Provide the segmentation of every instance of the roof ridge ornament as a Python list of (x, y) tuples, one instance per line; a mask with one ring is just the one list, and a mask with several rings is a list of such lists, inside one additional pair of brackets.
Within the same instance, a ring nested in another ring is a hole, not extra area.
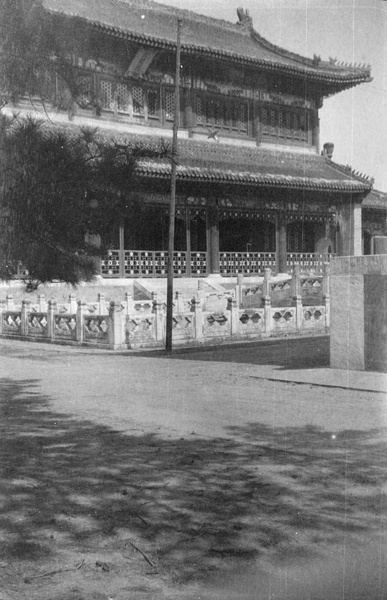
[(241, 7), (240, 7), (238, 8), (237, 9), (237, 14), (239, 21), (237, 24), (238, 25), (245, 29), (249, 31), (253, 28), (253, 21), (247, 9), (246, 10)]

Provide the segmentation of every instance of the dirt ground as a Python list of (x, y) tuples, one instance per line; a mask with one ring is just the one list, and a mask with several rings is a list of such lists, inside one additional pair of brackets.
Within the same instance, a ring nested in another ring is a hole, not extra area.
[(111, 353), (0, 340), (0, 600), (174, 600), (227, 599), (264, 600), (386, 600), (387, 398), (387, 394), (331, 387), (334, 378), (327, 375), (326, 386), (273, 380), (287, 369), (318, 369), (328, 365), (328, 343), (325, 337), (308, 340), (287, 340), (267, 345), (173, 354), (170, 358), (158, 353), (115, 355)]

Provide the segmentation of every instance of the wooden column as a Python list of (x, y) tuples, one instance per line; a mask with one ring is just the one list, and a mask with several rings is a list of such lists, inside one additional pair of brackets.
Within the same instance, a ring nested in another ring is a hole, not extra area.
[(278, 273), (283, 273), (287, 272), (287, 225), (285, 215), (282, 213), (278, 215), (276, 226), (277, 229), (276, 234), (276, 242), (277, 246), (276, 251), (276, 257), (277, 269)]
[(208, 261), (207, 274), (220, 274), (219, 248), (219, 209), (215, 206), (211, 206), (207, 213), (207, 251)]
[(186, 276), (189, 277), (191, 276), (191, 216), (190, 209), (186, 208), (185, 216), (186, 228)]
[(119, 274), (120, 278), (124, 278), (125, 276), (125, 254), (124, 249), (125, 251), (124, 244), (124, 223), (122, 220), (119, 226)]
[(318, 114), (318, 110), (316, 110), (312, 113), (311, 117), (312, 123), (312, 145), (316, 147), (316, 152), (319, 153), (320, 151), (320, 138), (319, 140), (320, 132), (320, 122)]

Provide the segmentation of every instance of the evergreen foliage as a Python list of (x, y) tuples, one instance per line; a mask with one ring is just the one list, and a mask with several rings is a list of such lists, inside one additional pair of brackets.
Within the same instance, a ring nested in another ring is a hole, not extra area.
[(161, 144), (151, 147), (106, 139), (96, 130), (79, 130), (72, 126), (54, 127), (33, 119), (9, 118), (2, 116), (0, 120), (0, 214), (3, 220), (0, 247), (0, 278), (7, 280), (17, 275), (21, 264), (26, 271), (24, 278), (29, 290), (35, 289), (41, 283), (58, 280), (75, 285), (81, 281), (90, 281), (98, 271), (97, 258), (107, 249), (97, 242), (101, 235), (102, 241), (112, 229), (117, 229), (123, 216), (142, 210), (133, 192), (136, 182), (136, 165), (140, 158), (165, 156), (169, 150)]
[[(107, 250), (97, 240), (106, 240), (110, 232), (118, 229), (119, 222), (129, 213), (133, 216), (142, 209), (133, 192), (136, 181), (136, 164), (141, 158), (166, 156), (169, 151), (162, 143), (152, 146), (133, 144), (105, 138), (96, 130), (81, 130), (70, 125), (59, 127), (29, 118), (10, 117), (0, 113), (0, 212), (1, 226), (0, 249), (0, 279), (7, 280), (19, 274), (22, 266), (27, 289), (33, 290), (41, 283), (59, 280), (75, 285), (93, 278), (98, 269), (97, 257)], [(73, 67), (73, 56), (99, 56), (103, 42), (82, 19), (51, 14), (43, 9), (42, 0), (0, 0), (0, 108), (12, 104), (16, 110), (19, 100), (26, 97), (52, 102), (53, 81), (59, 81), (63, 93), (58, 108), (68, 110), (70, 118), (76, 109), (76, 104), (82, 106), (84, 91)]]

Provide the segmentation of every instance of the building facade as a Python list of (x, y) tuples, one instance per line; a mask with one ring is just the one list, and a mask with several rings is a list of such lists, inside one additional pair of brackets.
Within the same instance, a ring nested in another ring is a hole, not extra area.
[[(296, 262), (308, 269), (318, 269), (330, 255), (357, 255), (363, 253), (361, 205), (373, 185), (370, 181), (333, 162), (331, 144), (319, 145), (319, 114), (324, 98), (370, 80), (370, 68), (342, 65), (336, 61), (302, 57), (271, 44), (257, 33), (248, 12), (238, 8), (235, 24), (143, 0), (43, 0), (44, 7), (56, 19), (77, 19), (83, 21), (93, 42), (85, 54), (78, 48), (71, 59), (82, 94), (75, 103), (65, 82), (56, 77), (48, 85), (46, 103), (51, 120), (66, 127), (97, 126), (105, 135), (132, 142), (158, 143), (162, 138), (171, 141), (175, 112), (180, 113), (177, 155), (177, 184), (174, 271), (176, 276), (231, 275), (261, 273), (267, 266), (278, 272), (290, 271)], [(111, 249), (102, 261), (101, 272), (104, 277), (131, 277), (162, 276), (166, 274), (171, 163), (168, 159), (142, 160), (138, 166), (138, 185), (133, 193), (142, 209), (126, 216), (118, 230), (111, 232), (108, 242)], [(174, 91), (177, 24), (181, 18), (180, 105), (176, 108)]]

